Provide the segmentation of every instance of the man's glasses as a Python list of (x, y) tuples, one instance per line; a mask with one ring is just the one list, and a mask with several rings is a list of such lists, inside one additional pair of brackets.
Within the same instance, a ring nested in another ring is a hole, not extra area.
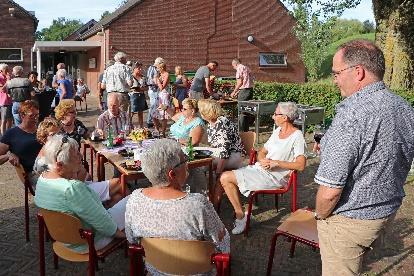
[(334, 78), (338, 77), (341, 73), (347, 70), (358, 66), (359, 65), (354, 65), (347, 67), (341, 70), (337, 71), (332, 70), (331, 74)]
[(25, 113), (25, 116), (30, 117), (28, 118), (34, 119), (39, 117), (39, 113)]
[(274, 116), (282, 116), (286, 114), (276, 113), (275, 111)]

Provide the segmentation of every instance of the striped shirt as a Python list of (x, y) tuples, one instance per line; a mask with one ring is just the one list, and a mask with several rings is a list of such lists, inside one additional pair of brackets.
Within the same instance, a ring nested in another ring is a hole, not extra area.
[(384, 218), (396, 212), (400, 206), (405, 195), (403, 187), (414, 155), (414, 110), (405, 100), (391, 92), (382, 81), (370, 84), (337, 105), (336, 114), (331, 126), (321, 140), (321, 151), (320, 164), (314, 182), (328, 187), (344, 189), (340, 198), (332, 213), (356, 219), (377, 219)]
[(106, 91), (109, 93), (113, 92), (128, 93), (130, 90), (130, 85), (132, 85), (133, 79), (132, 75), (132, 71), (130, 67), (119, 62), (115, 62), (115, 64), (107, 68), (104, 73), (102, 83), (106, 85)]
[(129, 117), (127, 113), (120, 110), (118, 116), (114, 116), (109, 110), (107, 110), (101, 114), (98, 118), (96, 128), (98, 129), (105, 130), (107, 129), (109, 124), (111, 125), (112, 131), (113, 129), (115, 135), (119, 135), (121, 131), (123, 131), (124, 130), (126, 125), (130, 125), (130, 121)]
[[(63, 178), (53, 179), (47, 179), (40, 176), (37, 182), (36, 189), (36, 193), (34, 201), (37, 206), (44, 209), (72, 214), (76, 215), (80, 220), (85, 229), (92, 229), (95, 236), (95, 243), (105, 237), (111, 237), (117, 232), (117, 225), (107, 210), (104, 208), (98, 195), (93, 191), (84, 183), (78, 180), (68, 180)], [(87, 245), (72, 245), (68, 247), (74, 250), (83, 252), (87, 250)]]

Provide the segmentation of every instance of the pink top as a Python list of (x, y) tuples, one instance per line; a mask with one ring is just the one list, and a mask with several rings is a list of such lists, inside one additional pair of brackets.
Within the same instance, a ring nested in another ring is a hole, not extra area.
[(12, 105), (12, 100), (9, 94), (7, 94), (6, 83), (7, 81), (7, 77), (1, 73), (0, 74), (0, 86), (2, 86), (2, 88), (0, 90), (0, 106), (3, 106)]
[(240, 89), (251, 88), (253, 87), (253, 77), (250, 70), (247, 66), (240, 64), (239, 64), (236, 69), (236, 79), (242, 79), (242, 85), (240, 88)]

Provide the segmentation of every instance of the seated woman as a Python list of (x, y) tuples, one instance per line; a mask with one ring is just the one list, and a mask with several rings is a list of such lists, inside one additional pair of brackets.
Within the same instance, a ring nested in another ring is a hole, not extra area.
[[(112, 206), (122, 199), (121, 187), (120, 178), (111, 178), (113, 179), (98, 182), (94, 182), (90, 181), (90, 176), (83, 165), (77, 174), (76, 179), (83, 181), (93, 190), (98, 194), (102, 202), (105, 202), (105, 206)], [(56, 119), (52, 118), (45, 118), (45, 120), (40, 123), (38, 127), (36, 137), (39, 142), (43, 145), (45, 145), (49, 138), (57, 133), (61, 132), (61, 128), (60, 124)], [(44, 146), (39, 153), (34, 164), (33, 171), (37, 173), (37, 177), (41, 175), (43, 172), (48, 170), (48, 167), (45, 162), (45, 157)]]
[(224, 189), (235, 211), (236, 218), (235, 222), (235, 226), (231, 233), (236, 234), (243, 233), (247, 219), (243, 211), (239, 196), (239, 192), (247, 197), (251, 191), (260, 190), (273, 189), (287, 185), (290, 170), (295, 170), (300, 171), (304, 170), (306, 164), (305, 151), (305, 141), (302, 132), (293, 125), (294, 120), (298, 117), (298, 109), (295, 103), (289, 102), (280, 102), (277, 107), (273, 117), (274, 122), (278, 126), (273, 133), (262, 149), (258, 152), (257, 163), (237, 170), (225, 172), (221, 176), (220, 180), (222, 187), (216, 187), (214, 200), (217, 207), (219, 203)]
[(60, 101), (58, 105), (55, 109), (55, 116), (57, 120), (61, 123), (62, 131), (70, 137), (74, 139), (78, 142), (80, 148), (82, 138), (86, 139), (88, 136), (88, 130), (80, 120), (76, 119), (76, 112), (75, 101), (72, 99), (65, 99)]
[(186, 145), (190, 136), (192, 140), (193, 145), (198, 145), (202, 139), (203, 133), (203, 128), (204, 124), (202, 119), (197, 116), (198, 109), (197, 106), (197, 100), (188, 98), (183, 100), (182, 104), (183, 106), (183, 111), (172, 116), (172, 118), (175, 122), (170, 128), (170, 133), (172, 137), (177, 139), (182, 145)]
[[(83, 182), (75, 178), (82, 166), (81, 158), (76, 141), (63, 135), (54, 135), (46, 142), (44, 151), (45, 155), (45, 164), (48, 166), (49, 170), (42, 173), (38, 180), (37, 185), (36, 194), (34, 199), (35, 203), (39, 208), (72, 214), (78, 217), (81, 221), (83, 226), (88, 229), (92, 229), (95, 236), (95, 246), (97, 250), (101, 249), (111, 242), (114, 237), (125, 237), (124, 228), (124, 220), (125, 208), (128, 197), (123, 199), (110, 209), (106, 210), (103, 206), (98, 195), (87, 185)], [(87, 245), (71, 244), (69, 248), (78, 252), (87, 253), (88, 249)]]
[(213, 164), (216, 166), (216, 175), (218, 176), (225, 170), (238, 168), (242, 166), (244, 150), (236, 125), (223, 115), (222, 109), (217, 101), (213, 100), (201, 99), (198, 103), (199, 110), (201, 115), (204, 120), (208, 121), (207, 133), (209, 145), (214, 148), (218, 148), (218, 155)]
[(36, 139), (36, 132), (39, 115), (39, 109), (37, 103), (29, 100), (21, 103), (19, 109), (19, 114), (22, 121), (19, 125), (7, 130), (0, 140), (0, 165), (8, 161), (13, 165), (16, 166), (22, 165), (25, 171), (29, 175), (32, 185), (35, 185), (36, 181), (33, 177), (32, 171), (35, 160), (42, 146)]
[[(129, 243), (137, 243), (141, 237), (158, 237), (181, 240), (204, 240), (211, 241), (216, 244), (217, 250), (224, 252), (230, 252), (230, 239), (228, 233), (212, 205), (204, 195), (193, 193), (186, 193), (182, 191), (188, 173), (187, 160), (181, 149), (181, 145), (168, 139), (161, 139), (154, 142), (150, 147), (141, 157), (141, 164), (143, 172), (152, 184), (152, 187), (136, 190), (131, 194), (127, 204), (125, 216), (125, 232)], [(151, 275), (159, 275), (160, 273), (147, 264), (147, 268)]]

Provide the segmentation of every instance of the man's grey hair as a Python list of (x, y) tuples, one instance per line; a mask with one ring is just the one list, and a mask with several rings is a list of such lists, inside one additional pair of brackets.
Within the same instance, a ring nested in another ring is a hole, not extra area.
[(279, 109), (280, 107), (280, 112), (288, 117), (291, 122), (292, 122), (298, 118), (299, 117), (297, 104), (293, 102), (279, 102), (278, 105)]
[(241, 63), (239, 59), (235, 58), (232, 60), (232, 65), (235, 64), (233, 65), (237, 65)]
[(347, 42), (343, 44), (338, 47), (338, 51), (342, 50), (343, 56), (343, 61), (349, 66), (360, 65), (366, 70), (374, 74), (378, 79), (382, 80), (385, 72), (385, 60), (383, 52), (371, 41), (362, 39), (358, 39)]
[(14, 66), (13, 69), (13, 75), (18, 76), (22, 76), (23, 74), (23, 67), (21, 66)]
[(152, 186), (157, 187), (164, 187), (169, 185), (168, 180), (168, 174), (169, 170), (173, 169), (176, 165), (180, 163), (180, 159), (181, 145), (177, 142), (170, 139), (160, 139), (153, 142), (147, 151), (141, 155), (141, 165), (143, 172), (152, 184)]
[(58, 63), (57, 66), (58, 71), (60, 69), (65, 69), (65, 64), (63, 63)]
[(123, 52), (117, 52), (114, 56), (114, 58), (115, 62), (119, 62), (123, 59), (126, 59), (127, 55)]
[(67, 73), (65, 69), (59, 69), (56, 74), (57, 77), (59, 78), (63, 78), (63, 79), (65, 78)]
[(106, 69), (114, 64), (114, 61), (112, 60), (108, 60), (105, 65), (105, 69)]
[(45, 158), (45, 162), (48, 167), (52, 169), (55, 168), (56, 162), (60, 162), (66, 165), (70, 165), (70, 155), (72, 150), (78, 151), (78, 145), (77, 141), (72, 138), (70, 138), (61, 134), (57, 134), (49, 138), (48, 139), (44, 147)]
[(165, 64), (165, 60), (161, 57), (157, 57), (154, 62), (155, 67), (156, 66), (160, 64)]
[(1, 63), (0, 66), (0, 71), (4, 71), (8, 69), (8, 65), (5, 63)]

